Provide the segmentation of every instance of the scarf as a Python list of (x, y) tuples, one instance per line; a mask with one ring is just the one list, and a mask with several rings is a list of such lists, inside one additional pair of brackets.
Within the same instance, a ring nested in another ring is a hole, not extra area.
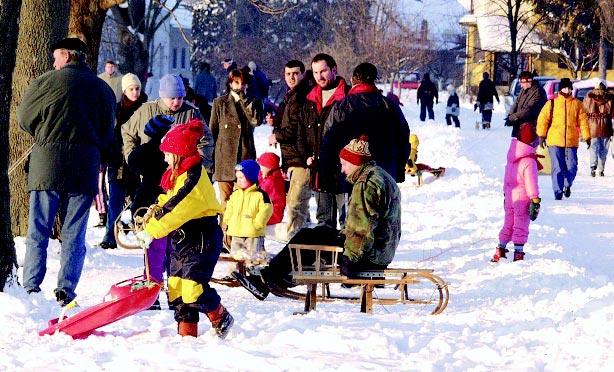
[(367, 93), (379, 92), (376, 86), (372, 84), (364, 83), (360, 83), (356, 85), (355, 85), (349, 90), (348, 95)]
[(182, 159), (179, 164), (176, 170), (174, 170), (170, 167), (168, 167), (162, 176), (160, 185), (165, 192), (171, 190), (175, 185), (175, 181), (178, 176), (184, 173), (194, 166), (202, 162), (201, 156), (197, 153)]

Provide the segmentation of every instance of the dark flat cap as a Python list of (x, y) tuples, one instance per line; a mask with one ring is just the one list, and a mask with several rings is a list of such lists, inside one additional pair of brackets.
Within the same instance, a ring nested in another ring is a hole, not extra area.
[(51, 45), (51, 51), (54, 51), (58, 49), (63, 49), (72, 50), (84, 53), (88, 52), (87, 51), (87, 45), (83, 41), (78, 38), (65, 38)]

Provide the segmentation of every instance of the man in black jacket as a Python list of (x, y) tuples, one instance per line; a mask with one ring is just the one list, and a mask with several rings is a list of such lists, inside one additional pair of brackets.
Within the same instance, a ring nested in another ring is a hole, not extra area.
[(311, 190), (309, 184), (309, 172), (305, 160), (298, 150), (297, 142), (299, 129), (302, 124), (301, 119), (301, 114), (309, 87), (305, 75), (305, 66), (301, 61), (292, 60), (285, 64), (284, 77), (288, 89), (274, 116), (268, 115), (267, 122), (274, 127), (269, 139), (269, 145), (280, 144), (282, 157), (282, 169), (287, 173), (290, 184), (287, 194), (286, 201), (288, 224), (281, 239), (288, 240), (296, 231), (300, 230), (309, 219), (309, 200), (311, 196)]
[(53, 45), (54, 71), (47, 72), (31, 82), (17, 111), (19, 125), (35, 139), (29, 163), (28, 186), (30, 193), (30, 207), (24, 266), (24, 287), (30, 293), (39, 291), (46, 272), (47, 247), (55, 215), (61, 207), (60, 215), (65, 216), (61, 234), (62, 242), (57, 287), (54, 291), (58, 302), (63, 306), (73, 300), (83, 266), (86, 251), (85, 236), (90, 207), (98, 188), (97, 183), (101, 159), (107, 155), (103, 152), (112, 146), (115, 113), (115, 96), (110, 87), (90, 70), (85, 63), (86, 45), (78, 38), (66, 38)]
[(497, 102), (500, 103), (499, 97), (494, 84), (492, 80), (490, 80), (488, 72), (483, 72), (483, 79), (479, 85), (477, 97), (476, 107), (479, 107), (480, 112), (482, 115), (482, 125), (483, 129), (490, 129), (490, 125), (492, 117), (493, 105), (493, 97), (496, 98)]
[(425, 73), (423, 78), (417, 91), (417, 103), (420, 104), (420, 120), (425, 122), (426, 116), (426, 112), (428, 111), (429, 120), (434, 120), (433, 101), (435, 98), (435, 103), (438, 103), (438, 91), (434, 83), (430, 79), (430, 75), (427, 73)]
[[(382, 95), (375, 85), (378, 70), (372, 63), (361, 63), (354, 69), (352, 77), (352, 87), (346, 97), (334, 107), (325, 124), (322, 145), (320, 151), (321, 168), (332, 175), (342, 178), (338, 154), (344, 146), (361, 135), (367, 135), (372, 159), (400, 184), (405, 180), (405, 165), (409, 156), (409, 127), (400, 107)], [(341, 191), (350, 191), (348, 187)]]
[(528, 71), (524, 71), (520, 74), (519, 79), (521, 86), (521, 91), (509, 112), (508, 116), (505, 120), (505, 126), (513, 126), (511, 137), (517, 137), (519, 133), (519, 129), (521, 125), (528, 122), (532, 123), (533, 128), (535, 128), (538, 116), (547, 99), (545, 91), (533, 77), (532, 73)]

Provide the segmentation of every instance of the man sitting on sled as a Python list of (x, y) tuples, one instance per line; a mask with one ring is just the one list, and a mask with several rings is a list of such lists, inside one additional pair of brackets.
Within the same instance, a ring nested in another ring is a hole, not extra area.
[[(401, 235), (401, 222), (400, 191), (394, 179), (372, 161), (366, 136), (354, 139), (340, 151), (341, 170), (353, 186), (348, 205), (348, 210), (345, 228), (340, 232), (327, 226), (318, 226), (312, 229), (302, 229), (290, 240), (289, 244), (311, 244), (344, 246), (344, 251), (339, 260), (341, 274), (351, 277), (357, 272), (362, 271), (385, 269), (393, 260)], [(264, 300), (270, 291), (282, 291), (292, 285), (291, 272), (290, 250), (287, 244), (270, 262), (268, 267), (261, 270), (259, 274), (252, 273), (246, 277), (237, 272), (232, 274), (247, 290), (260, 300)], [(316, 258), (313, 252), (303, 251), (301, 260), (308, 263)]]

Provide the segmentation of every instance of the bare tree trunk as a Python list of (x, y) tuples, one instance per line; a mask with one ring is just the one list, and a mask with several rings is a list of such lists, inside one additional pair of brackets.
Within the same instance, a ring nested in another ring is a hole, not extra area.
[(605, 29), (603, 26), (600, 33), (599, 48), (599, 78), (606, 80), (607, 70), (607, 48), (608, 48), (605, 36)]
[(106, 16), (106, 10), (127, 0), (98, 0), (94, 1), (88, 0), (70, 0), (70, 12), (68, 28), (69, 35), (79, 37), (87, 44), (88, 48), (87, 63), (93, 71), (96, 71), (103, 24)]
[[(16, 109), (26, 88), (33, 79), (52, 68), (52, 57), (50, 49), (51, 44), (65, 37), (67, 32), (69, 8), (69, 0), (22, 0), (19, 25), (20, 29), (17, 42), (15, 67), (13, 75), (9, 133), (10, 153), (11, 165), (22, 158), (28, 151), (32, 143), (32, 138), (24, 133), (19, 127), (16, 118)], [(11, 193), (10, 200), (12, 231), (14, 235), (25, 235), (27, 231), (27, 225), (29, 206), (29, 195), (27, 189), (27, 177), (23, 164), (19, 164), (9, 176)]]
[[(4, 39), (0, 46), (0, 94), (0, 149), (9, 149), (8, 133), (9, 125), (9, 113), (11, 98), (12, 73), (15, 65), (15, 49), (18, 33), (17, 29), (21, 0), (0, 0), (0, 35), (4, 35)], [(0, 152), (0, 222), (0, 268), (0, 292), (4, 290), (5, 285), (11, 282), (13, 270), (17, 268), (16, 256), (10, 221), (10, 192), (8, 176), (8, 151), (4, 150)]]

